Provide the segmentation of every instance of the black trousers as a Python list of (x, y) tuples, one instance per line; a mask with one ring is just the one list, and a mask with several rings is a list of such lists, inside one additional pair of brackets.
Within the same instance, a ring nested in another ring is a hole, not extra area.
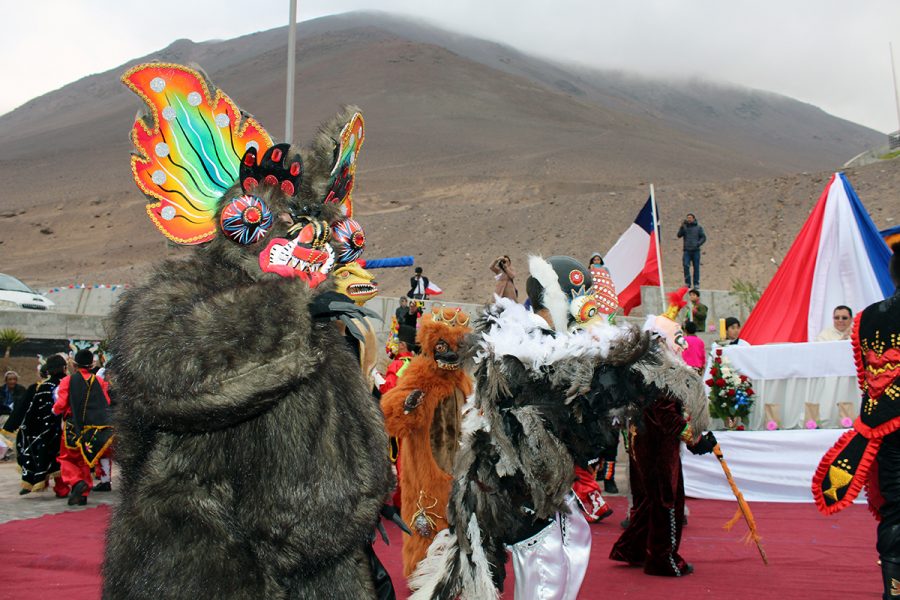
[(884, 586), (884, 599), (900, 598), (900, 431), (886, 436), (879, 450), (877, 457), (879, 489), (886, 502), (880, 511), (882, 517), (877, 529), (877, 550), (882, 563), (882, 570)]

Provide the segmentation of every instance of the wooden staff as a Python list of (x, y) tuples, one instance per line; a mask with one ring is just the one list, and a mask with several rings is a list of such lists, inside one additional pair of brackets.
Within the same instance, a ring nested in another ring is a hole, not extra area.
[(729, 530), (742, 515), (748, 526), (749, 530), (748, 538), (755, 543), (762, 559), (765, 565), (768, 565), (768, 560), (764, 549), (761, 543), (761, 539), (756, 528), (756, 524), (750, 508), (736, 484), (728, 466), (723, 456), (720, 446), (716, 444), (712, 451), (718, 459), (733, 493), (738, 503), (738, 510), (735, 515), (725, 526), (725, 530)]

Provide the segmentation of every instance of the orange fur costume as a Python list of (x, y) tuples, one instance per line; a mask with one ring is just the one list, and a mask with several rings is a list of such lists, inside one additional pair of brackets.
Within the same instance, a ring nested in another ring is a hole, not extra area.
[(395, 387), (384, 396), (381, 402), (388, 434), (400, 440), (400, 465), (401, 515), (412, 531), (412, 536), (404, 536), (402, 552), (404, 575), (408, 577), (423, 558), (436, 533), (447, 528), (446, 512), (452, 484), (452, 465), (459, 443), (462, 405), (472, 390), (471, 378), (461, 369), (458, 351), (463, 338), (470, 332), (467, 315), (458, 309), (435, 308), (433, 314), (423, 318), (416, 339), (422, 353), (412, 359)]

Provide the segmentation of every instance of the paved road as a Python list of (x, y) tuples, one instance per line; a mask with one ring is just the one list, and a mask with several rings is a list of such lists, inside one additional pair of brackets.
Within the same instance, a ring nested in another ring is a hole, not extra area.
[(14, 459), (8, 461), (0, 462), (0, 524), (13, 520), (33, 518), (48, 514), (53, 514), (68, 511), (77, 511), (101, 504), (116, 504), (119, 500), (119, 495), (116, 491), (115, 465), (113, 475), (113, 492), (93, 492), (89, 497), (88, 504), (84, 507), (68, 506), (66, 499), (57, 499), (52, 489), (20, 496), (20, 477)]

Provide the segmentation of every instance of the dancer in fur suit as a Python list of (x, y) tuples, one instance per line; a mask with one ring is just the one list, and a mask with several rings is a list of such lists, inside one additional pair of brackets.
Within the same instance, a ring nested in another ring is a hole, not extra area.
[(158, 63), (135, 66), (122, 78), (151, 108), (134, 123), (132, 169), (139, 187), (154, 199), (147, 211), (160, 230), (176, 243), (205, 243), (185, 259), (165, 261), (153, 270), (147, 283), (126, 292), (111, 317), (110, 347), (116, 358), (112, 370), (118, 393), (116, 456), (120, 463), (122, 500), (111, 517), (103, 572), (104, 599), (208, 598), (225, 599), (373, 598), (375, 594), (366, 549), (383, 501), (392, 486), (383, 421), (354, 356), (331, 320), (366, 315), (368, 311), (327, 292), (331, 268), (354, 254), (330, 234), (337, 225), (353, 227), (350, 192), (363, 131), (362, 117), (351, 108), (324, 126), (310, 148), (274, 145), (266, 132), (194, 68)]
[(451, 474), (461, 432), (461, 410), (466, 398), (471, 392), (471, 378), (461, 369), (460, 346), (469, 329), (469, 317), (458, 309), (435, 307), (431, 315), (423, 318), (416, 339), (422, 352), (411, 360), (398, 384), (381, 399), (388, 434), (397, 437), (400, 443), (401, 515), (412, 531), (412, 536), (403, 538), (403, 559), (404, 575), (408, 577), (425, 554), (435, 535), (447, 527), (446, 510), (452, 482)]
[(474, 329), (475, 391), (464, 415), (462, 444), (456, 460), (448, 514), (450, 528), (438, 534), (410, 581), (416, 598), (477, 599), (494, 598), (503, 585), (507, 549), (512, 552), (516, 580), (515, 599), (548, 598), (572, 600), (577, 597), (590, 553), (590, 529), (577, 507), (571, 489), (575, 464), (595, 458), (617, 432), (611, 424), (613, 416), (637, 417), (644, 407), (640, 390), (643, 380), (638, 367), (665, 368), (660, 349), (650, 343), (650, 334), (633, 326), (600, 324), (589, 273), (584, 266), (569, 257), (530, 258), (530, 276), (526, 286), (535, 313), (503, 298), (486, 310)]

